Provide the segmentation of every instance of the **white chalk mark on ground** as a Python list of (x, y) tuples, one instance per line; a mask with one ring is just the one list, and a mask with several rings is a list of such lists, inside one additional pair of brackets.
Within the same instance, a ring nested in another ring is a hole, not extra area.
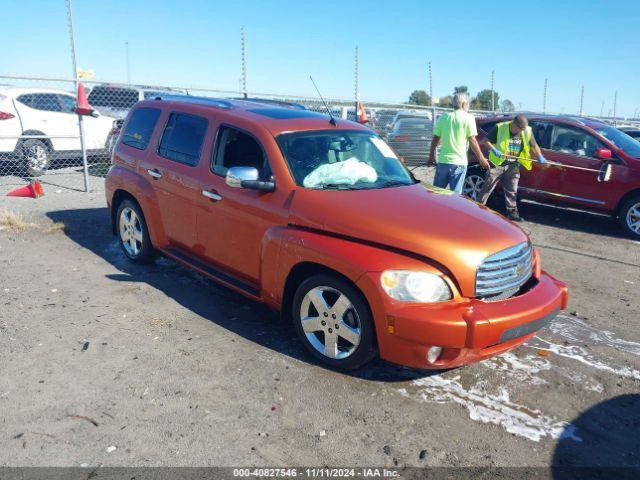
[[(576, 433), (575, 426), (563, 421), (558, 421), (545, 415), (541, 411), (510, 401), (509, 394), (503, 387), (497, 395), (486, 392), (483, 388), (483, 382), (479, 382), (468, 390), (463, 387), (459, 381), (459, 376), (448, 379), (438, 375), (412, 381), (413, 385), (419, 387), (419, 394), (422, 400), (429, 402), (443, 403), (454, 402), (466, 408), (469, 412), (470, 418), (476, 421), (502, 426), (508, 432), (537, 442), (547, 436), (555, 439), (566, 438), (581, 442), (582, 440)], [(401, 389), (400, 393), (408, 397), (407, 389)]]
[(564, 338), (573, 343), (585, 343), (596, 346), (606, 346), (627, 352), (640, 357), (640, 343), (616, 338), (614, 333), (609, 331), (599, 330), (580, 319), (573, 317), (564, 315), (560, 315), (548, 326), (549, 330), (554, 334)]
[(498, 371), (521, 382), (527, 382), (536, 385), (548, 384), (548, 381), (537, 375), (542, 371), (546, 371), (551, 369), (551, 363), (547, 360), (533, 355), (529, 355), (524, 358), (520, 358), (511, 352), (508, 352), (481, 362), (481, 365), (492, 370)]
[(597, 359), (584, 348), (579, 346), (568, 345), (568, 346), (556, 344), (540, 337), (536, 336), (523, 346), (538, 349), (543, 348), (548, 350), (557, 355), (577, 361), (592, 368), (617, 375), (640, 380), (640, 372), (627, 366), (620, 366), (614, 367), (603, 362)]

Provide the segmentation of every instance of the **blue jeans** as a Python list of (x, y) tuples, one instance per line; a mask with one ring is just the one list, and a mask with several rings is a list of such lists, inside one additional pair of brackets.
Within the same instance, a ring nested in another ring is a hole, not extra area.
[(467, 165), (459, 165), (438, 163), (436, 169), (434, 180), (434, 186), (441, 188), (447, 188), (461, 195), (467, 170)]

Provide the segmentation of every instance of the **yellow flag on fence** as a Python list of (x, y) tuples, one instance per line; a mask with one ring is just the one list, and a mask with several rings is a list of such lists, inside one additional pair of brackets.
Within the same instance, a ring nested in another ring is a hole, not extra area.
[(94, 69), (88, 70), (77, 69), (77, 75), (79, 79), (81, 79), (90, 80), (94, 78)]

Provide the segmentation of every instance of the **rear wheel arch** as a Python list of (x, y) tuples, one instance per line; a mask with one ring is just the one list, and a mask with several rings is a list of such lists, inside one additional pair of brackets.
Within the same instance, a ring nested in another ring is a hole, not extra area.
[[(44, 132), (37, 130), (27, 130), (22, 133), (22, 136), (31, 136), (29, 135), (37, 136), (41, 136), (46, 137), (46, 134)], [(50, 152), (54, 152), (53, 144), (48, 136), (47, 138), (40, 138), (36, 139), (39, 140), (46, 145)], [(29, 139), (21, 139), (16, 145), (16, 149), (18, 152), (23, 142)]]
[(111, 216), (112, 231), (115, 236), (117, 233), (117, 218), (116, 218), (119, 207), (124, 200), (130, 200), (137, 204), (143, 213), (144, 214), (142, 207), (136, 198), (132, 194), (127, 191), (122, 189), (119, 189), (114, 192), (112, 199), (111, 206), (110, 218)]

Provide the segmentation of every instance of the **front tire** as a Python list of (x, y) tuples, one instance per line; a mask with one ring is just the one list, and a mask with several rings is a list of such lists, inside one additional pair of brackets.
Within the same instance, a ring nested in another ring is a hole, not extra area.
[(479, 196), (485, 181), (485, 172), (480, 165), (473, 165), (468, 168), (465, 180), (464, 181), (462, 194), (477, 202), (479, 200)]
[(332, 368), (340, 370), (353, 370), (369, 362), (377, 353), (374, 324), (367, 301), (361, 292), (350, 282), (337, 276), (328, 274), (317, 274), (303, 281), (295, 292), (292, 304), (292, 317), (297, 335), (307, 351), (318, 360)]
[(624, 203), (621, 208), (620, 211), (619, 219), (623, 228), (627, 234), (636, 240), (640, 240), (640, 195), (635, 195)]
[(150, 263), (154, 261), (156, 257), (150, 238), (146, 221), (141, 209), (138, 204), (130, 200), (124, 200), (119, 206), (117, 214), (117, 231), (120, 247), (127, 258), (132, 261), (138, 263)]
[(23, 160), (23, 169), (26, 176), (33, 177), (38, 177), (44, 174), (50, 165), (51, 157), (51, 152), (45, 143), (37, 139), (29, 139), (24, 141), (21, 145)]

